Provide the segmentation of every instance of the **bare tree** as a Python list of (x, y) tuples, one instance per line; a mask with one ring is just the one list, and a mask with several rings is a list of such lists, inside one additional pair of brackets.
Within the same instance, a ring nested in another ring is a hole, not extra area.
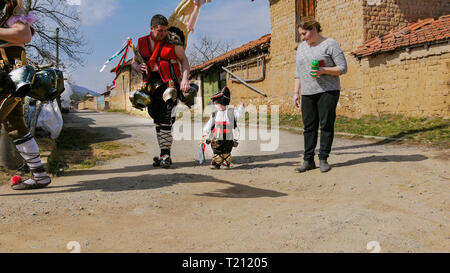
[(202, 36), (198, 42), (193, 42), (188, 49), (187, 53), (189, 61), (192, 66), (198, 65), (208, 61), (229, 51), (233, 48), (230, 41), (224, 41), (214, 40), (213, 38), (206, 36)]
[(83, 56), (88, 54), (83, 36), (79, 29), (80, 27), (80, 18), (76, 7), (69, 5), (66, 0), (24, 0), (24, 7), (26, 12), (31, 12), (37, 16), (39, 21), (33, 24), (35, 34), (30, 44), (26, 45), (29, 59), (34, 62), (40, 64), (44, 63), (55, 62), (56, 58), (56, 28), (59, 28), (59, 50), (66, 58), (59, 58), (67, 61), (61, 61), (62, 67), (67, 67), (74, 64), (83, 65), (85, 61)]

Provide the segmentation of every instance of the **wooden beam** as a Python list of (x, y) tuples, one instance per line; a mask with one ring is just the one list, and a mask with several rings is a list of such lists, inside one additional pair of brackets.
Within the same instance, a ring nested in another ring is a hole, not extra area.
[(265, 97), (267, 97), (267, 95), (261, 91), (252, 86), (236, 75), (226, 68), (224, 67), (221, 68), (224, 70), (239, 81), (247, 87), (261, 95)]

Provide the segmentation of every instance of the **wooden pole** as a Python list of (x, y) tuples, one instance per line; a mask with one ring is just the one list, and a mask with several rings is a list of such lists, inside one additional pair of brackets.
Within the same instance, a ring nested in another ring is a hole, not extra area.
[(59, 28), (56, 28), (56, 67), (58, 70), (59, 66)]
[(221, 68), (224, 70), (243, 84), (247, 87), (261, 95), (265, 97), (267, 97), (267, 95), (261, 91), (252, 86), (236, 75), (226, 68), (224, 67)]

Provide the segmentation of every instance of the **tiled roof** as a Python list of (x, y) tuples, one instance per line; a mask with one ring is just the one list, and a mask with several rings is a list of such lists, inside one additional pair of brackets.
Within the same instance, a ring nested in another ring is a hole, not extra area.
[(206, 69), (217, 63), (223, 62), (234, 57), (238, 56), (238, 55), (246, 53), (258, 47), (263, 48), (268, 48), (270, 45), (271, 34), (267, 34), (256, 40), (250, 42), (238, 48), (232, 50), (219, 56), (208, 61), (202, 64), (195, 66), (191, 68), (191, 72), (202, 70)]
[(396, 31), (392, 31), (389, 33), (369, 40), (362, 46), (352, 53), (357, 57), (362, 57), (409, 47), (411, 46), (448, 40), (450, 37), (450, 15), (440, 16), (438, 20), (431, 18), (420, 20), (418, 22), (412, 23), (405, 27)]

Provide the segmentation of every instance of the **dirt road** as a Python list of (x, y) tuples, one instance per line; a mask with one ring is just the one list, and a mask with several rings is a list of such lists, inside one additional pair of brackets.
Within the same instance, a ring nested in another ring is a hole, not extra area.
[(304, 174), (296, 174), (293, 169), (300, 164), (303, 145), (302, 135), (281, 131), (279, 150), (272, 152), (260, 152), (260, 142), (244, 140), (234, 154), (234, 169), (229, 171), (212, 169), (198, 164), (198, 141), (181, 140), (175, 143), (173, 149), (174, 168), (167, 170), (152, 168), (152, 157), (158, 153), (154, 128), (150, 120), (117, 113), (82, 112), (68, 116), (66, 126), (83, 127), (134, 147), (139, 152), (132, 156), (114, 159), (92, 169), (72, 172), (67, 176), (55, 178), (48, 189), (25, 192), (15, 192), (6, 184), (0, 185), (0, 252), (69, 252), (66, 247), (69, 242), (77, 242), (81, 252), (370, 252), (366, 247), (369, 242), (379, 242), (380, 252), (450, 252), (450, 152), (414, 146), (403, 146), (380, 142), (336, 139), (330, 162), (334, 166), (331, 172), (322, 175), (318, 169)]

